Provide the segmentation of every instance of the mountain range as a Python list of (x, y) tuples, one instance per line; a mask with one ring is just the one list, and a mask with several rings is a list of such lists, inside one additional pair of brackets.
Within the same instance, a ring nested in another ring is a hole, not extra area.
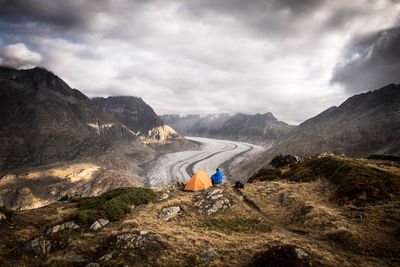
[(272, 113), (259, 114), (251, 115), (238, 113), (236, 114), (219, 114), (197, 115), (199, 114), (186, 115), (168, 114), (160, 116), (163, 120), (183, 135), (214, 138), (231, 140), (254, 143), (269, 147), (276, 143), (276, 142), (295, 127), (278, 120), (274, 117)]
[(316, 116), (303, 122), (289, 133), (273, 147), (236, 167), (233, 173), (242, 177), (247, 176), (256, 169), (266, 164), (271, 160), (273, 156), (280, 154), (295, 154), (304, 158), (309, 155), (318, 154), (324, 152), (331, 152), (335, 154), (343, 154), (353, 157), (364, 157), (373, 154), (400, 154), (400, 85), (391, 84), (380, 89), (352, 96), (340, 105), (329, 108)]
[[(71, 88), (57, 76), (41, 67), (22, 71), (1, 66), (0, 71), (0, 143), (2, 148), (0, 152), (0, 198), (4, 199), (4, 204), (14, 209), (26, 209), (46, 205), (66, 194), (91, 195), (100, 193), (115, 187), (130, 185), (140, 185), (144, 183), (139, 165), (151, 160), (159, 153), (194, 146), (162, 121), (142, 99), (126, 97), (92, 100), (77, 90)], [(123, 110), (119, 115), (115, 110)]]

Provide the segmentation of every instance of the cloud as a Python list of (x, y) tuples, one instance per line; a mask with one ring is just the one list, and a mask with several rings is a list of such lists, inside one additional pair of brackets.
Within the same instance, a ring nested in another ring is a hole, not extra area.
[(23, 43), (18, 43), (16, 44), (8, 45), (4, 47), (4, 48), (0, 50), (0, 65), (12, 67), (20, 69), (26, 69), (31, 68), (36, 66), (40, 63), (41, 59), (41, 55), (28, 49)]
[(399, 73), (400, 67), (400, 26), (394, 28), (365, 36), (352, 41), (345, 50), (349, 53), (336, 65), (331, 82), (343, 85), (349, 92), (354, 93), (363, 92), (380, 88), (390, 83), (400, 83), (400, 77)]
[(37, 63), (56, 73), (73, 87), (77, 88), (89, 96), (126, 95), (140, 96), (159, 113), (213, 113), (223, 112), (264, 113), (270, 111), (280, 119), (293, 123), (298, 123), (347, 98), (351, 92), (331, 83), (332, 71), (341, 57), (346, 58), (356, 42), (360, 48), (361, 39), (356, 36), (370, 36), (370, 41), (364, 40), (363, 48), (371, 45), (383, 29), (393, 28), (398, 22), (399, 3), (388, 0), (369, 1), (365, 0), (344, 1), (306, 0), (302, 1), (288, 0), (254, 0), (250, 1), (234, 0), (136, 0), (56, 1), (34, 0), (0, 0), (0, 50), (10, 45), (23, 44), (42, 57)]

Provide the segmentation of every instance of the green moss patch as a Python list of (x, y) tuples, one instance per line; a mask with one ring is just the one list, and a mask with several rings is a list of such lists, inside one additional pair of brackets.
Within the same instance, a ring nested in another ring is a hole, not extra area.
[(134, 187), (121, 187), (108, 191), (97, 197), (89, 197), (72, 199), (72, 201), (79, 202), (79, 210), (71, 215), (71, 218), (80, 224), (88, 224), (92, 223), (99, 218), (106, 217), (113, 221), (124, 218), (130, 211), (130, 205), (134, 204), (135, 205), (147, 204), (156, 200), (156, 194), (151, 189)]
[(284, 174), (284, 178), (296, 181), (307, 181), (314, 180), (318, 178), (326, 178), (336, 186), (335, 192), (333, 198), (340, 200), (358, 200), (371, 202), (387, 198), (392, 194), (400, 191), (400, 178), (393, 174), (355, 162), (331, 157), (316, 159), (311, 159), (292, 167), (290, 171)]
[(235, 218), (206, 218), (201, 220), (199, 226), (206, 229), (230, 234), (234, 232), (239, 233), (258, 233), (271, 232), (272, 230), (271, 226), (268, 222), (257, 219)]

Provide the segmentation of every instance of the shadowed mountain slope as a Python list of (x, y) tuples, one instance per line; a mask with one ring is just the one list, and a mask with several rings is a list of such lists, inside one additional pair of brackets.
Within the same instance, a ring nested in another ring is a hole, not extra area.
[(131, 130), (100, 109), (87, 97), (79, 91), (71, 88), (57, 76), (45, 69), (37, 68), (26, 70), (19, 70), (0, 67), (0, 142), (1, 146), (0, 155), (0, 194), (4, 196), (7, 205), (16, 209), (22, 209), (40, 206), (55, 200), (63, 194), (72, 192), (85, 195), (96, 194), (116, 186), (138, 184), (142, 183), (137, 165), (152, 159), (155, 153), (152, 149), (143, 144)]
[(349, 156), (363, 157), (373, 154), (400, 154), (400, 85), (391, 84), (378, 90), (356, 95), (349, 98), (338, 107), (332, 107), (324, 111), (318, 115), (302, 123), (292, 131), (281, 141), (270, 150), (251, 159), (242, 165), (236, 168), (237, 174), (241, 173), (241, 176), (247, 176), (246, 171), (253, 171), (255, 166), (262, 166), (271, 160), (274, 155), (281, 154), (295, 154), (303, 157), (309, 155), (316, 154), (328, 151), (337, 154), (345, 154)]

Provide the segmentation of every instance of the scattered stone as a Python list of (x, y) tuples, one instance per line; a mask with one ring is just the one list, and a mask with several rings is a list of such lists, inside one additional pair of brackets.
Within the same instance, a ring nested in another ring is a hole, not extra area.
[(0, 221), (5, 220), (7, 219), (6, 215), (0, 212)]
[(165, 200), (169, 198), (169, 195), (166, 193), (164, 193), (160, 196), (159, 201), (161, 201)]
[(90, 263), (86, 265), (84, 266), (86, 267), (100, 267), (100, 264), (98, 263)]
[(335, 157), (335, 154), (334, 154), (330, 152), (322, 152), (324, 153), (319, 153), (321, 154), (317, 155), (317, 158), (333, 157)]
[(37, 256), (41, 256), (46, 254), (50, 252), (51, 248), (51, 242), (48, 240), (44, 239), (44, 237), (42, 236), (31, 240), (27, 241), (22, 247), (17, 250), (17, 254), (19, 255), (24, 254), (32, 254)]
[(99, 258), (99, 260), (103, 261), (107, 261), (113, 258), (113, 252), (109, 252), (111, 253), (108, 253)]
[(58, 225), (54, 226), (52, 228), (48, 229), (46, 233), (49, 234), (53, 234), (58, 232), (61, 226), (62, 225)]
[(173, 207), (163, 208), (162, 210), (160, 214), (159, 213), (159, 218), (167, 221), (174, 217), (178, 215), (180, 211), (181, 210), (179, 206), (171, 206)]
[(6, 245), (2, 244), (0, 244), (0, 249), (2, 249), (6, 248)]
[(281, 197), (281, 205), (284, 206), (288, 206), (290, 204), (289, 199), (289, 194), (290, 193), (286, 192), (282, 194)]
[(62, 230), (73, 230), (79, 228), (80, 226), (73, 221), (69, 221), (62, 224), (54, 226), (48, 229), (46, 233), (49, 234), (54, 234)]
[(204, 254), (201, 258), (201, 259), (203, 262), (207, 262), (215, 259), (218, 255), (217, 251), (210, 251), (212, 252), (208, 252)]
[(109, 224), (109, 220), (107, 219), (99, 219), (95, 221), (90, 227), (91, 230), (97, 230), (103, 227), (108, 224)]

